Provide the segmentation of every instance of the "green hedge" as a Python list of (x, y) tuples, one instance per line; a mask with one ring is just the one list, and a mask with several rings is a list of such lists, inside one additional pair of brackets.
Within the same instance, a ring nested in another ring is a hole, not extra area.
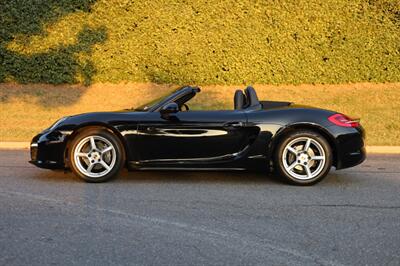
[(160, 83), (232, 84), (253, 83), (335, 83), (368, 81), (379, 82), (400, 82), (400, 0), (282, 0), (278, 1), (222, 0), (193, 0), (189, 1), (143, 0), (136, 1), (120, 0), (0, 0), (0, 82), (14, 81), (24, 83), (34, 82), (57, 83), (82, 83), (89, 84), (93, 82), (148, 81)]

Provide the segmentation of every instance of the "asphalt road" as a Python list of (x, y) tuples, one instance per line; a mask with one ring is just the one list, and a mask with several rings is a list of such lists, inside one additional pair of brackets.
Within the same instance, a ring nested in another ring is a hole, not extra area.
[(38, 169), (28, 164), (28, 151), (4, 151), (0, 152), (0, 265), (246, 265), (357, 265), (361, 264), (378, 265), (400, 265), (400, 156), (370, 156), (366, 162), (358, 167), (346, 170), (334, 171), (322, 182), (312, 187), (296, 187), (281, 183), (274, 178), (260, 173), (236, 172), (125, 172), (115, 181), (101, 184), (88, 184), (80, 181), (71, 174)]

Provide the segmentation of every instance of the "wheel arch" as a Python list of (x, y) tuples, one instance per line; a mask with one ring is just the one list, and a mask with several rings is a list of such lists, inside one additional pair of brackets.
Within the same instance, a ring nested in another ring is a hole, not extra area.
[(297, 124), (292, 124), (284, 127), (279, 130), (278, 131), (273, 138), (270, 145), (270, 151), (269, 158), (272, 158), (276, 151), (278, 144), (290, 133), (300, 130), (309, 130), (318, 133), (324, 137), (328, 142), (332, 150), (333, 164), (336, 168), (338, 160), (337, 151), (337, 147), (335, 141), (335, 139), (328, 130), (321, 126), (317, 124), (305, 123), (295, 123)]
[(126, 166), (127, 157), (129, 153), (128, 152), (128, 146), (125, 139), (117, 129), (111, 126), (104, 123), (98, 122), (94, 122), (92, 123), (87, 123), (80, 125), (74, 129), (72, 133), (68, 136), (67, 142), (64, 151), (64, 162), (66, 167), (69, 167), (69, 159), (68, 157), (69, 149), (71, 145), (72, 141), (80, 132), (93, 128), (100, 129), (104, 129), (109, 131), (114, 134), (118, 138), (122, 145), (124, 154), (125, 161), (124, 163)]

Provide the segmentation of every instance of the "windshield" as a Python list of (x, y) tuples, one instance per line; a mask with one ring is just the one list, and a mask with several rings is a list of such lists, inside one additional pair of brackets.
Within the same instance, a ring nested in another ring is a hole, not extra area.
[(144, 104), (139, 106), (139, 107), (134, 108), (134, 110), (139, 111), (146, 111), (152, 107), (153, 106), (165, 99), (176, 92), (182, 88), (177, 88), (179, 89), (174, 89), (167, 93), (162, 96), (152, 100)]

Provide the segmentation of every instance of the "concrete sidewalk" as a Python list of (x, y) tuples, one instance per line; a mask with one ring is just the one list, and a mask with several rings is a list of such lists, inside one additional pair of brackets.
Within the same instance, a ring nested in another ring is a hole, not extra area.
[[(377, 154), (400, 154), (400, 146), (367, 146), (367, 151), (368, 153)], [(30, 142), (0, 142), (0, 149), (10, 150), (14, 150), (29, 149)]]

